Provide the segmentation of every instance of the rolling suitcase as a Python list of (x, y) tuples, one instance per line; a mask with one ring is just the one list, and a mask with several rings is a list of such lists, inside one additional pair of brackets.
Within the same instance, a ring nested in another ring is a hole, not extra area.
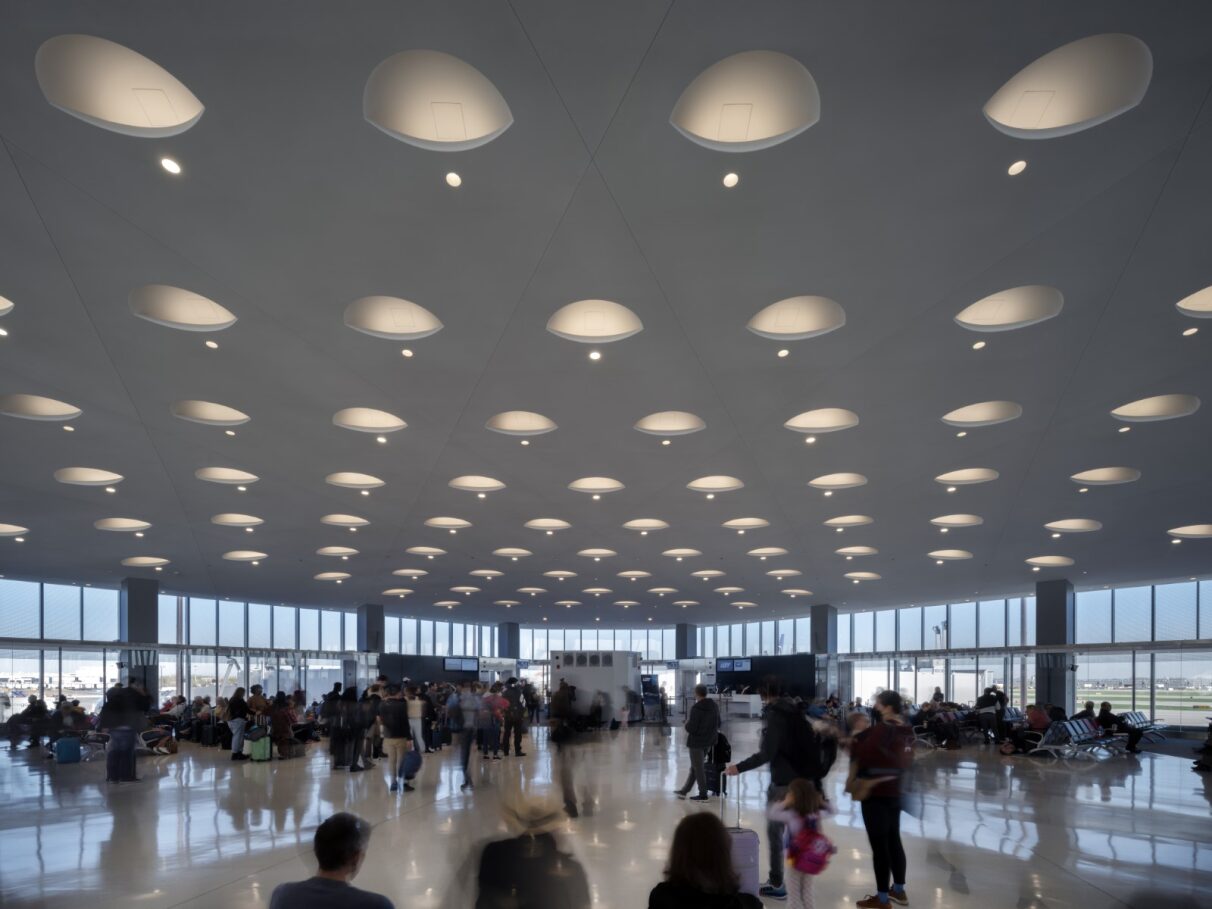
[(80, 739), (74, 736), (65, 736), (56, 740), (54, 747), (54, 756), (56, 763), (63, 764), (80, 762), (81, 755)]
[(111, 731), (110, 740), (106, 753), (107, 781), (124, 782), (136, 780), (136, 759), (135, 755), (136, 733), (131, 727), (120, 727)]
[(213, 747), (217, 744), (216, 728), (214, 724), (204, 724), (200, 727), (199, 744), (205, 747)]
[(272, 740), (267, 734), (246, 744), (249, 749), (250, 760), (254, 762), (271, 761), (272, 753)]
[[(741, 809), (740, 784), (736, 786), (737, 796), (737, 824), (726, 828), (730, 839), (733, 868), (740, 882), (740, 891), (758, 897), (760, 885), (759, 863), (760, 841), (757, 831), (741, 827)], [(722, 792), (720, 797), (721, 813), (721, 820), (725, 819), (726, 795)]]

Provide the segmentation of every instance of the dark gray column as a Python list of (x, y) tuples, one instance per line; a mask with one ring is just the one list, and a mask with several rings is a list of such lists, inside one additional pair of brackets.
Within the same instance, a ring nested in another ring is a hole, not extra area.
[(357, 607), (357, 629), (358, 635), (357, 648), (358, 652), (375, 653), (382, 653), (384, 648), (385, 630), (385, 615), (383, 606), (378, 604), (362, 604)]
[(698, 657), (697, 646), (697, 626), (686, 623), (680, 623), (675, 626), (675, 659), (689, 659)]
[(515, 622), (498, 623), (498, 658), (507, 659), (518, 659), (520, 655), (520, 624)]
[(1076, 692), (1075, 675), (1071, 670), (1075, 622), (1075, 598), (1073, 584), (1065, 578), (1036, 582), (1036, 645), (1043, 651), (1036, 654), (1036, 701), (1041, 705), (1050, 703), (1060, 707), (1068, 713), (1074, 712)]
[(837, 634), (838, 612), (836, 608), (828, 604), (816, 604), (811, 607), (811, 651), (815, 654), (837, 654)]
[(126, 642), (156, 644), (158, 640), (158, 609), (159, 581), (155, 579), (135, 578), (125, 578), (121, 580), (119, 602), (119, 641)]

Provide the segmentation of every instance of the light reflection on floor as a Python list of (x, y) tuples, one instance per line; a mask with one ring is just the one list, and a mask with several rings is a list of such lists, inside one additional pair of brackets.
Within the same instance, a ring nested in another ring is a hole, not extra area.
[[(268, 764), (232, 763), (217, 751), (184, 746), (178, 756), (140, 759), (138, 785), (106, 786), (101, 763), (59, 766), (25, 752), (0, 755), (0, 904), (7, 906), (264, 906), (274, 885), (310, 873), (310, 837), (318, 821), (337, 810), (352, 810), (377, 824), (369, 857), (358, 884), (390, 895), (399, 907), (470, 906), (465, 883), (474, 876), (475, 844), (503, 834), (496, 797), (504, 788), (549, 789), (554, 768), (546, 744), (527, 741), (528, 757), (494, 762), (473, 758), (474, 792), (461, 793), (457, 757), (448, 750), (425, 761), (420, 792), (399, 797), (387, 793), (383, 767), (363, 774), (331, 773), (321, 751), (313, 747), (305, 759)], [(1168, 896), (1186, 897), (1184, 905), (1212, 905), (1212, 779), (1192, 773), (1182, 758), (1155, 755), (1070, 765), (1007, 758), (971, 746), (962, 751), (929, 753), (918, 760), (926, 808), (921, 819), (902, 816), (910, 862), (909, 885), (913, 906), (1036, 909), (1075, 906), (1155, 906)], [(577, 780), (588, 811), (564, 827), (565, 846), (585, 865), (597, 907), (645, 906), (647, 890), (659, 880), (673, 828), (682, 814), (699, 808), (668, 795), (685, 774), (685, 753), (678, 743), (650, 728), (605, 735), (582, 749)], [(846, 907), (872, 889), (868, 851), (857, 807), (840, 792), (844, 766), (830, 777), (838, 810), (830, 831), (841, 851), (817, 884), (818, 907)], [(754, 772), (741, 778), (742, 821), (763, 833), (764, 778)], [(733, 720), (729, 731), (739, 756), (756, 747), (757, 722)]]

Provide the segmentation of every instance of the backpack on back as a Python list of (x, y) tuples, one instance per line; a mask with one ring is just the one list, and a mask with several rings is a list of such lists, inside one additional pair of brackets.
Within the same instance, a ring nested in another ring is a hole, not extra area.
[(816, 820), (808, 819), (788, 845), (787, 862), (789, 866), (802, 873), (812, 875), (819, 874), (826, 868), (831, 857), (837, 852), (837, 848), (825, 835), (820, 832)]

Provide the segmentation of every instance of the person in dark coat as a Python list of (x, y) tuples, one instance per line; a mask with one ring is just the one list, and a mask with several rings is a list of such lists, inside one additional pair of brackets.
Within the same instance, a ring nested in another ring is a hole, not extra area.
[(150, 700), (137, 681), (132, 679), (125, 688), (116, 686), (108, 691), (99, 719), (99, 728), (111, 734), (107, 750), (107, 782), (126, 782), (137, 781), (135, 751), (139, 734), (146, 727), (146, 712), (150, 705)]
[(691, 766), (685, 782), (681, 788), (675, 791), (678, 798), (685, 798), (692, 787), (697, 784), (698, 792), (690, 800), (703, 801), (708, 800), (705, 761), (707, 751), (716, 744), (721, 723), (717, 702), (707, 697), (707, 687), (701, 684), (695, 687), (696, 700), (689, 712), (684, 728), (687, 733), (687, 745)]
[(507, 680), (505, 689), (502, 694), (507, 703), (504, 717), (505, 721), (502, 739), (504, 751), (508, 756), (510, 739), (512, 737), (515, 756), (526, 756), (521, 750), (521, 740), (523, 732), (523, 726), (527, 713), (524, 693), (516, 678), (511, 677)]
[(572, 854), (561, 850), (554, 834), (565, 820), (557, 802), (538, 798), (517, 801), (507, 800), (504, 806), (506, 823), (519, 835), (509, 839), (488, 843), (481, 853), (477, 877), (478, 893), (474, 904), (477, 909), (590, 909), (591, 899), (587, 876), (582, 866)]

